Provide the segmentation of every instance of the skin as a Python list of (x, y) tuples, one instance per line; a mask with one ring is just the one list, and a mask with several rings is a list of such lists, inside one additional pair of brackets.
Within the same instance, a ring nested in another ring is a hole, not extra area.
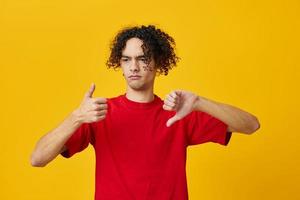
[(61, 153), (66, 150), (66, 146), (64, 145), (74, 132), (77, 129), (84, 123), (90, 123), (102, 120), (106, 117), (107, 109), (107, 99), (102, 97), (94, 98), (92, 97), (95, 90), (95, 84), (92, 84), (89, 90), (85, 94), (80, 105), (65, 118), (57, 127), (50, 131), (40, 138), (36, 145), (34, 150), (31, 155), (30, 160), (32, 166), (39, 167), (43, 167), (45, 166)]
[[(189, 91), (181, 90), (174, 90), (167, 95), (164, 101), (163, 109), (170, 111), (176, 111), (176, 114), (168, 120), (166, 126), (170, 126), (177, 121), (181, 119), (193, 111), (203, 111), (219, 119), (228, 125), (228, 131), (233, 132), (238, 132), (248, 134), (252, 133), (259, 129), (260, 125), (256, 117), (249, 113), (231, 105), (220, 103), (213, 101)], [(136, 38), (132, 38), (127, 41), (125, 48), (122, 53), (122, 57), (120, 63), (127, 84), (126, 97), (134, 101), (141, 102), (148, 102), (152, 101), (154, 97), (153, 92), (156, 70), (155, 62), (152, 57), (149, 68), (144, 67), (147, 65), (143, 61), (142, 40)], [(141, 75), (141, 78), (137, 80), (131, 80), (128, 76), (133, 75)]]
[[(34, 150), (31, 155), (30, 161), (32, 166), (39, 167), (44, 167), (62, 152), (66, 150), (66, 146), (64, 145), (74, 132), (77, 129), (84, 123), (91, 123), (105, 119), (107, 111), (107, 99), (103, 97), (92, 97), (95, 90), (95, 84), (92, 84), (90, 88), (84, 96), (80, 105), (73, 111), (55, 128), (40, 138), (36, 145)], [(170, 126), (193, 111), (200, 111), (205, 112), (219, 119), (228, 125), (228, 131), (249, 134), (253, 133), (260, 128), (259, 120), (253, 115), (236, 107), (226, 104), (217, 102), (201, 96), (189, 91), (181, 90), (174, 90), (165, 96), (163, 108), (168, 111), (175, 111), (176, 114), (167, 121), (166, 126)], [(151, 102), (154, 98), (153, 90), (157, 68), (152, 57), (149, 66), (146, 65), (141, 45), (144, 43), (138, 38), (130, 38), (127, 42), (122, 54), (120, 64), (126, 83), (126, 97), (132, 101), (141, 102)], [(129, 77), (132, 75), (140, 75), (139, 79), (134, 80)]]
[(200, 111), (205, 112), (224, 122), (228, 127), (227, 131), (232, 132), (237, 132), (245, 134), (252, 134), (260, 128), (260, 124), (257, 118), (253, 115), (236, 107), (226, 104), (217, 102), (195, 94), (191, 92), (182, 90), (174, 90), (166, 96), (163, 107), (165, 110), (176, 111), (175, 115), (167, 121), (167, 126), (170, 126), (177, 121), (181, 119), (193, 111)]
[[(157, 69), (155, 67), (155, 63), (152, 57), (152, 59), (148, 66), (145, 62), (145, 59), (143, 51), (141, 47), (143, 43), (140, 39), (136, 38), (130, 38), (126, 43), (126, 45), (122, 53), (122, 57), (120, 61), (120, 65), (125, 79), (127, 84), (126, 91), (126, 97), (131, 100), (139, 102), (151, 102), (154, 98), (153, 90), (156, 73)], [(142, 77), (137, 80), (133, 80), (128, 77), (131, 75), (138, 75)]]

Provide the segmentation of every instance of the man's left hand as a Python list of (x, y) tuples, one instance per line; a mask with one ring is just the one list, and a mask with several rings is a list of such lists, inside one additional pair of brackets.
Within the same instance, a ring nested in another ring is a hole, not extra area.
[(179, 90), (175, 90), (173, 91), (167, 95), (164, 101), (163, 109), (170, 111), (176, 111), (176, 113), (173, 117), (168, 120), (166, 125), (169, 127), (170, 126), (175, 122), (183, 118), (191, 112), (195, 110), (196, 106), (196, 104), (199, 101), (200, 97), (193, 93), (188, 91)]

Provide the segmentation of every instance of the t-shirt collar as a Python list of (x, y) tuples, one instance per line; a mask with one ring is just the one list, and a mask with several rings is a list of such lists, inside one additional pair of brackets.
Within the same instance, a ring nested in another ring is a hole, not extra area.
[(121, 95), (121, 99), (122, 103), (123, 103), (128, 107), (135, 109), (146, 109), (153, 108), (153, 106), (158, 105), (161, 99), (155, 94), (154, 95), (154, 99), (150, 102), (138, 102), (131, 100), (126, 97), (126, 93), (125, 93)]

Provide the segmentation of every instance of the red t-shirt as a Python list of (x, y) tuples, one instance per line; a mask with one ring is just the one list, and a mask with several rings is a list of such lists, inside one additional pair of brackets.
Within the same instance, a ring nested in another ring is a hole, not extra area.
[(127, 98), (125, 94), (107, 99), (108, 111), (105, 119), (92, 123), (85, 123), (80, 126), (68, 140), (66, 143), (67, 150), (61, 154), (65, 157), (70, 157), (74, 154), (83, 150), (91, 143), (95, 150), (96, 159), (95, 196), (95, 200), (188, 200), (188, 194), (186, 176), (186, 150), (189, 145), (194, 145), (208, 142), (212, 142), (227, 145), (231, 137), (232, 132), (227, 132), (227, 125), (221, 121), (204, 112), (194, 111), (181, 120), (175, 122), (172, 126), (168, 127), (166, 125), (167, 120), (175, 114), (175, 111), (167, 111), (163, 109), (163, 101), (156, 95), (153, 101), (146, 103), (135, 102)]

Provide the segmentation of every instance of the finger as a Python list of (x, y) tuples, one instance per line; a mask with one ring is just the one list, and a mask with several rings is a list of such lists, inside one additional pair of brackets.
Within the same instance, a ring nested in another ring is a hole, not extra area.
[(96, 116), (92, 117), (91, 123), (92, 122), (96, 122), (101, 120), (105, 118), (106, 116), (107, 115), (104, 115), (100, 116)]
[(171, 93), (167, 94), (165, 97), (165, 99), (170, 98), (176, 100), (176, 98), (174, 98), (171, 94)]
[(175, 104), (179, 102), (179, 99), (177, 98), (173, 98), (172, 96), (168, 95), (166, 99), (171, 102), (175, 103)]
[(179, 95), (178, 95), (176, 91), (172, 91), (169, 95), (175, 99), (178, 98)]
[(107, 110), (103, 110), (99, 111), (93, 111), (93, 115), (95, 116), (99, 116), (106, 115), (107, 114)]
[(88, 114), (88, 118), (92, 118), (102, 116), (106, 116), (107, 112), (106, 110), (102, 110), (100, 111), (89, 111)]
[(167, 105), (171, 106), (175, 111), (178, 106), (179, 108), (179, 100), (176, 100), (174, 103), (174, 100), (165, 99), (165, 101), (164, 101)]
[(175, 101), (175, 103), (179, 103), (180, 99), (180, 96), (173, 92), (174, 93), (170, 93), (166, 98), (172, 101)]
[(94, 102), (99, 104), (106, 103), (107, 103), (107, 99), (105, 98), (99, 97), (97, 98), (93, 98), (93, 100)]
[(180, 119), (176, 114), (173, 116), (173, 117), (168, 120), (166, 124), (167, 126), (168, 127), (169, 127), (174, 123)]
[(164, 104), (163, 107), (164, 110), (172, 111), (173, 109), (170, 107)]
[(95, 110), (103, 110), (108, 108), (108, 105), (106, 104), (95, 104), (94, 109)]
[(173, 102), (170, 102), (167, 98), (164, 102), (165, 105), (166, 103), (166, 105), (171, 107), (175, 107), (177, 105)]
[(176, 90), (174, 91), (177, 97), (180, 97), (182, 93), (182, 91), (180, 90)]
[(95, 90), (95, 85), (93, 82), (88, 92), (86, 92), (85, 97), (86, 98), (91, 98)]

